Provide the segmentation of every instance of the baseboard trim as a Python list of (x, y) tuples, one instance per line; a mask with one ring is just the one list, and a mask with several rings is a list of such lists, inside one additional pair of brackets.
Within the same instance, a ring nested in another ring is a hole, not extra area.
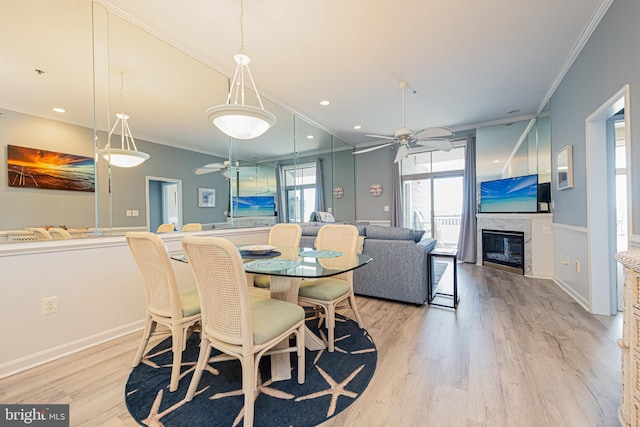
[(4, 378), (78, 352), (138, 331), (142, 329), (144, 325), (144, 320), (141, 320), (71, 342), (40, 352), (25, 356), (21, 358), (0, 364), (0, 379)]
[(573, 299), (588, 312), (592, 313), (589, 306), (589, 301), (584, 299), (569, 286), (564, 282), (555, 276), (552, 280), (559, 287)]

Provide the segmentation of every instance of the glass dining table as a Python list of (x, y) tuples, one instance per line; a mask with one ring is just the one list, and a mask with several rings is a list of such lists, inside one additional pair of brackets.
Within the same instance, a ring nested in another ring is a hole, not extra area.
[[(274, 246), (268, 251), (263, 250), (259, 253), (243, 250), (247, 246), (239, 245), (239, 251), (244, 263), (244, 268), (249, 286), (252, 286), (254, 275), (270, 275), (269, 297), (297, 304), (299, 287), (302, 279), (312, 280), (337, 275), (351, 271), (367, 264), (373, 260), (369, 255), (348, 253), (326, 250), (316, 250), (310, 247), (298, 247)], [(289, 353), (280, 353), (271, 356), (271, 372), (273, 381), (291, 379), (291, 367)], [(326, 345), (323, 340), (306, 327), (305, 334), (305, 347), (313, 351), (325, 349)], [(173, 251), (168, 254), (172, 259), (182, 262), (188, 262), (183, 251)], [(288, 347), (285, 342), (282, 347)]]

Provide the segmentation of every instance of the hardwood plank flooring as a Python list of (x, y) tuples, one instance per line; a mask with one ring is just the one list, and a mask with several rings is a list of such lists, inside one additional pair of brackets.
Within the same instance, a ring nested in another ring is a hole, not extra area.
[[(324, 427), (351, 426), (454, 426), (466, 427), (539, 426), (619, 426), (617, 411), (621, 397), (620, 351), (615, 342), (621, 336), (622, 316), (597, 316), (589, 314), (549, 280), (533, 279), (507, 272), (468, 264), (458, 264), (460, 304), (457, 311), (439, 307), (417, 306), (358, 296), (359, 311), (378, 348), (378, 367), (368, 388), (349, 408), (323, 424)], [(0, 380), (0, 403), (69, 403), (72, 426), (135, 426), (124, 404), (124, 388), (140, 334), (136, 333)], [(443, 278), (443, 286), (449, 283), (452, 268), (448, 268)]]

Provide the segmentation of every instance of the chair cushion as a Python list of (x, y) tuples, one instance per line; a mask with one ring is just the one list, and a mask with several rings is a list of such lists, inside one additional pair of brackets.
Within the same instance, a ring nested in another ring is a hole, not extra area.
[(271, 287), (270, 286), (270, 276), (268, 275), (263, 275), (255, 274), (253, 277), (254, 282), (253, 282), (255, 287), (264, 288), (262, 289)]
[(184, 289), (180, 291), (180, 296), (182, 308), (182, 312), (183, 316), (187, 317), (192, 316), (197, 314), (201, 312), (198, 292), (196, 287), (190, 287)]
[(300, 284), (299, 296), (324, 301), (332, 301), (344, 295), (350, 291), (350, 286), (345, 280), (330, 278), (323, 278), (311, 281), (302, 280)]
[(284, 333), (297, 323), (304, 319), (304, 310), (299, 306), (283, 301), (267, 298), (263, 299), (256, 299), (250, 301), (252, 313), (253, 327), (253, 337), (255, 345), (260, 345)]

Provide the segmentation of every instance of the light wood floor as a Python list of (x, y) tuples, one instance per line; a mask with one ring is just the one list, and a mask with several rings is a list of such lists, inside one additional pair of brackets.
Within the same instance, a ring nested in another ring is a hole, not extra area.
[[(608, 317), (589, 315), (551, 281), (527, 278), (503, 271), (460, 263), (458, 270), (461, 301), (457, 312), (449, 309), (421, 307), (362, 297), (358, 298), (359, 309), (366, 327), (375, 340), (379, 356), (377, 370), (364, 394), (346, 410), (322, 425), (326, 427), (343, 426), (554, 426), (618, 426), (617, 411), (621, 396), (620, 353), (615, 341), (621, 336), (621, 316)], [(72, 426), (134, 426), (124, 403), (124, 387), (140, 334), (134, 334), (4, 379), (0, 380), (0, 403), (70, 403)]]

